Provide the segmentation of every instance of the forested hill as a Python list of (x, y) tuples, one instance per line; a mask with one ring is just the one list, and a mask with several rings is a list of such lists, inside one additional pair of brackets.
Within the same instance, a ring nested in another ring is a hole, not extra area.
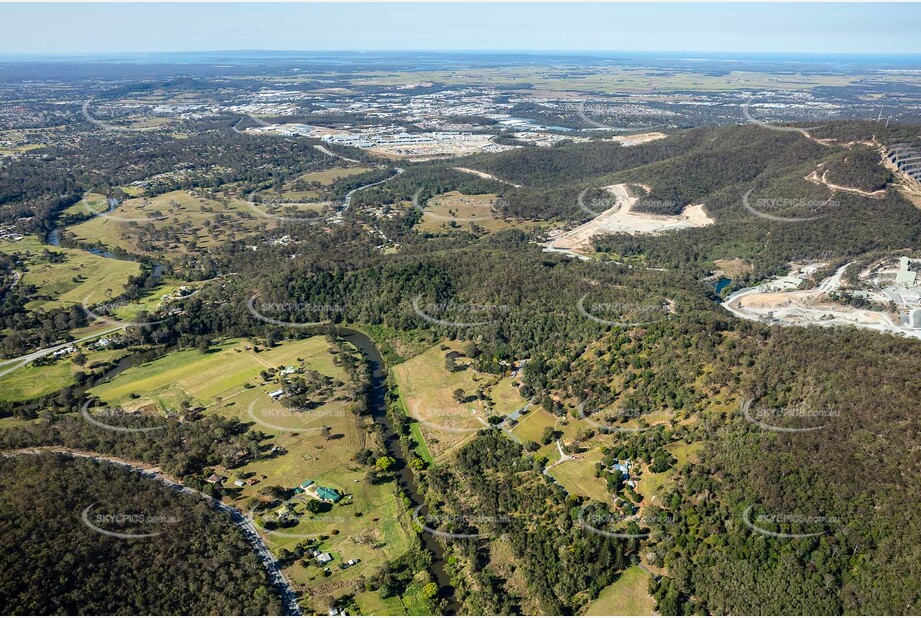
[[(652, 549), (669, 572), (657, 591), (660, 613), (767, 614), (918, 614), (921, 609), (918, 568), (921, 563), (921, 522), (916, 515), (921, 486), (921, 468), (917, 455), (921, 426), (917, 403), (921, 398), (917, 345), (861, 331), (834, 334), (815, 329), (776, 329), (769, 338), (748, 338), (734, 353), (748, 370), (742, 370), (745, 396), (759, 397), (765, 409), (812, 411), (816, 417), (801, 417), (799, 427), (821, 427), (812, 431), (780, 432), (751, 424), (737, 411), (722, 423), (711, 419), (711, 441), (699, 464), (685, 469), (674, 491), (666, 499), (673, 524)], [(746, 520), (759, 528), (792, 536), (772, 536), (747, 526)]]
[[(660, 214), (676, 214), (690, 204), (702, 204), (717, 224), (661, 236), (615, 235), (597, 238), (596, 249), (623, 257), (644, 256), (651, 265), (704, 274), (716, 259), (739, 257), (753, 262), (757, 273), (775, 272), (790, 261), (854, 255), (869, 251), (918, 246), (921, 241), (921, 211), (904, 199), (889, 182), (892, 177), (880, 162), (879, 147), (906, 138), (909, 128), (887, 129), (874, 123), (834, 123), (821, 129), (822, 143), (791, 131), (780, 132), (756, 126), (708, 127), (678, 132), (667, 138), (628, 148), (612, 142), (564, 145), (548, 149), (524, 149), (466, 158), (461, 164), (523, 187), (503, 186), (504, 213), (518, 218), (552, 220), (585, 220), (591, 216), (578, 206), (579, 192), (624, 182), (642, 184), (652, 189), (636, 208)], [(884, 195), (870, 197), (831, 189), (806, 178), (818, 169), (830, 183), (871, 192), (885, 188)], [(749, 205), (768, 216), (760, 216), (747, 208), (743, 199), (749, 191)]]
[[(179, 493), (118, 466), (52, 454), (0, 457), (0, 526), (5, 550), (0, 558), (0, 605), (6, 614), (64, 615), (281, 614), (280, 598), (246, 540), (226, 515), (216, 512), (200, 500)], [(113, 537), (90, 527), (86, 522), (115, 534), (152, 536)]]
[[(631, 269), (615, 264), (585, 263), (544, 253), (518, 236), (510, 234), (486, 242), (381, 258), (350, 273), (327, 272), (311, 260), (277, 266), (271, 276), (239, 288), (227, 285), (199, 296), (190, 307), (183, 331), (209, 330), (203, 322), (284, 334), (249, 317), (242, 300), (252, 285), (267, 302), (287, 302), (293, 306), (342, 306), (330, 319), (389, 327), (400, 333), (416, 333), (433, 343), (443, 338), (467, 340), (478, 370), (501, 371), (498, 362), (529, 358), (524, 390), (546, 409), (564, 419), (576, 419), (580, 401), (592, 409), (618, 407), (652, 415), (668, 414), (669, 424), (635, 439), (614, 434), (611, 448), (643, 458), (673, 440), (706, 443), (700, 463), (680, 468), (675, 490), (663, 499), (673, 525), (652, 535), (653, 543), (641, 553), (666, 574), (656, 592), (661, 614), (698, 612), (897, 613), (920, 603), (914, 569), (917, 543), (903, 544), (904, 539), (921, 539), (921, 520), (911, 517), (921, 478), (916, 456), (919, 440), (917, 401), (921, 400), (920, 342), (852, 329), (770, 327), (734, 319), (717, 306), (704, 285), (678, 273)], [(579, 314), (577, 304), (582, 297), (591, 303), (627, 306), (670, 299), (675, 311), (656, 323), (637, 327), (604, 326)], [(749, 399), (762, 408), (823, 411), (821, 431), (797, 433), (771, 432), (746, 420), (740, 406)], [(434, 325), (413, 311), (412, 299), (421, 294), (426, 305), (470, 304), (497, 309), (486, 325), (470, 328)], [(821, 535), (792, 540), (765, 536), (745, 526), (741, 514), (753, 505), (755, 516), (820, 517), (818, 526), (787, 525), (778, 531)], [(547, 575), (541, 565), (523, 552), (522, 563), (536, 579)], [(517, 504), (498, 503), (492, 507), (510, 518), (517, 517)], [(316, 316), (294, 313), (277, 317), (286, 321), (309, 321)], [(572, 601), (548, 591), (545, 606)], [(259, 272), (263, 267), (251, 260), (242, 272)], [(492, 500), (488, 486), (477, 499)]]

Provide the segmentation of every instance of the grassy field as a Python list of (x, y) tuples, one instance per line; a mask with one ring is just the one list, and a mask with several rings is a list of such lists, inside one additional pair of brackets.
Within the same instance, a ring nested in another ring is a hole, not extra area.
[(0, 378), (0, 401), (12, 402), (23, 401), (52, 394), (68, 386), (75, 384), (75, 374), (80, 371), (85, 372), (100, 363), (115, 360), (129, 353), (125, 350), (94, 350), (86, 347), (83, 351), (87, 358), (87, 363), (80, 365), (73, 361), (73, 356), (58, 359), (51, 364), (40, 366), (26, 365)]
[(510, 377), (504, 377), (489, 390), (489, 396), (493, 405), (493, 413), (501, 415), (507, 415), (523, 407), (528, 402), (520, 394), (517, 388), (513, 386), (513, 379)]
[(159, 308), (163, 301), (163, 296), (176, 294), (183, 285), (188, 289), (193, 290), (201, 286), (204, 282), (190, 283), (175, 279), (169, 279), (163, 278), (158, 286), (136, 300), (117, 307), (114, 312), (115, 317), (121, 320), (131, 320), (142, 310), (149, 313)]
[[(214, 246), (238, 234), (253, 230), (265, 223), (271, 229), (276, 222), (272, 219), (255, 215), (250, 205), (240, 199), (202, 193), (198, 195), (188, 191), (174, 191), (153, 197), (139, 197), (128, 199), (121, 203), (110, 216), (98, 216), (67, 229), (80, 242), (95, 243), (143, 255), (158, 255), (166, 253), (183, 253), (192, 251), (194, 246), (205, 247)], [(178, 240), (172, 237), (178, 234)]]
[(448, 352), (461, 350), (459, 342), (448, 342), (449, 350), (442, 350), (440, 345), (436, 345), (411, 359), (394, 367), (393, 371), (406, 412), (410, 417), (419, 421), (419, 428), (429, 451), (436, 461), (441, 461), (451, 451), (472, 438), (478, 430), (485, 427), (485, 417), (482, 405), (477, 401), (458, 403), (454, 397), (455, 390), (461, 388), (468, 397), (475, 395), (477, 388), (495, 381), (495, 377), (476, 373), (465, 361), (464, 357), (457, 358), (457, 371), (449, 372), (445, 367), (445, 357)]
[(327, 186), (331, 185), (338, 179), (371, 171), (372, 168), (366, 167), (336, 167), (305, 174), (298, 178), (306, 182), (314, 182)]
[(658, 503), (660, 498), (673, 486), (675, 472), (688, 461), (692, 461), (702, 446), (703, 442), (697, 442), (690, 444), (681, 442), (668, 445), (668, 449), (678, 462), (673, 467), (663, 473), (653, 473), (649, 471), (647, 466), (644, 470), (637, 484), (637, 491), (643, 498), (642, 506), (646, 506)]
[[(343, 371), (334, 365), (327, 351), (328, 344), (321, 336), (290, 342), (256, 353), (253, 343), (243, 340), (229, 340), (213, 347), (211, 352), (203, 354), (196, 350), (182, 350), (137, 367), (133, 367), (116, 376), (112, 381), (94, 387), (90, 392), (108, 403), (124, 405), (133, 409), (154, 403), (165, 403), (171, 408), (186, 399), (200, 405), (213, 405), (219, 396), (223, 399), (244, 389), (246, 382), (255, 385), (262, 381), (259, 375), (263, 369), (298, 364), (297, 358), (303, 358), (310, 368), (343, 381), (346, 377)], [(144, 394), (135, 399), (131, 394)]]
[[(271, 531), (278, 504), (255, 516), (272, 551), (291, 550), (307, 539), (319, 539), (321, 550), (330, 552), (334, 558), (328, 576), (312, 561), (298, 561), (284, 570), (295, 586), (316, 598), (355, 592), (354, 581), (361, 576), (367, 577), (410, 549), (410, 521), (397, 501), (393, 482), (371, 485), (366, 478), (366, 469), (352, 458), (367, 445), (369, 431), (353, 411), (347, 396), (348, 376), (336, 363), (324, 336), (288, 342), (258, 352), (252, 341), (235, 339), (217, 343), (207, 355), (194, 350), (175, 351), (165, 357), (128, 370), (90, 391), (109, 403), (121, 403), (128, 409), (172, 408), (185, 399), (206, 407), (205, 414), (216, 414), (253, 424), (278, 451), (222, 473), (229, 478), (225, 484), (237, 492), (232, 501), (247, 512), (263, 487), (277, 485), (291, 490), (307, 479), (335, 489), (347, 498), (318, 515), (307, 511), (305, 494), (295, 495), (285, 504), (297, 519), (295, 526)], [(289, 367), (313, 370), (343, 383), (318, 407), (309, 411), (288, 409), (267, 394), (279, 385), (276, 375), (265, 380), (259, 375), (263, 369)], [(344, 570), (338, 564), (350, 559), (360, 559), (360, 564)], [(259, 483), (237, 487), (232, 482), (246, 478), (256, 479)], [(326, 436), (321, 428), (329, 428)]]
[(554, 427), (558, 419), (553, 415), (538, 406), (537, 408), (531, 408), (528, 413), (521, 417), (519, 422), (512, 431), (522, 442), (534, 441), (540, 444), (542, 435), (546, 427)]
[(420, 425), (417, 421), (412, 421), (410, 425), (410, 430), (412, 437), (416, 443), (414, 451), (422, 460), (430, 464), (434, 464), (435, 462), (434, 458), (428, 448), (421, 430)]
[(536, 223), (522, 222), (502, 218), (494, 207), (497, 198), (496, 194), (465, 195), (455, 191), (431, 197), (424, 206), (424, 214), (416, 229), (433, 234), (442, 234), (454, 231), (469, 231), (472, 224), (489, 232), (494, 232), (512, 228), (532, 229), (540, 225)]
[(7, 147), (0, 147), (0, 155), (14, 155), (19, 154), (44, 147), (44, 144), (24, 144), (19, 146)]
[(586, 452), (576, 455), (578, 459), (564, 462), (552, 468), (548, 473), (572, 494), (587, 497), (605, 503), (610, 502), (610, 496), (607, 490), (606, 483), (603, 479), (595, 477), (595, 464), (603, 460), (603, 455), (599, 448), (593, 448)]
[(269, 190), (261, 194), (264, 200), (267, 198), (284, 201), (284, 206), (270, 206), (270, 212), (274, 212), (280, 208), (293, 208), (299, 211), (306, 211), (321, 212), (334, 205), (329, 188), (336, 180), (369, 171), (373, 168), (367, 167), (335, 167), (301, 175), (292, 181), (286, 183), (278, 190)]
[(627, 569), (618, 580), (604, 589), (599, 596), (588, 608), (584, 615), (595, 616), (650, 616), (654, 614), (655, 602), (648, 593), (649, 575), (637, 565)]
[[(101, 257), (82, 250), (54, 247), (42, 243), (37, 237), (29, 236), (18, 242), (0, 240), (0, 252), (9, 254), (16, 253), (24, 255), (25, 272), (19, 285), (34, 285), (37, 289), (36, 298), (27, 304), (28, 309), (48, 309), (71, 305), (81, 305), (87, 297), (90, 303), (98, 303), (122, 294), (129, 277), (140, 274), (140, 266), (132, 262)], [(62, 258), (57, 264), (44, 257), (46, 250)]]
[(428, 200), (423, 206), (425, 212), (417, 228), (422, 231), (433, 233), (444, 233), (453, 229), (464, 230), (469, 229), (471, 222), (488, 229), (495, 227), (500, 230), (502, 222), (497, 218), (494, 206), (496, 198), (495, 194), (465, 195), (455, 191), (435, 196)]
[[(606, 67), (602, 70), (570, 76), (562, 76), (557, 68), (535, 67), (478, 68), (476, 78), (479, 84), (510, 88), (516, 85), (531, 85), (532, 89), (554, 92), (564, 91), (613, 93), (618, 92), (677, 92), (689, 90), (704, 91), (733, 91), (750, 88), (780, 90), (808, 90), (815, 87), (848, 85), (862, 76), (788, 74), (778, 77), (775, 73), (742, 71), (732, 71), (725, 74), (714, 74), (683, 72), (664, 77), (659, 72), (641, 67)], [(395, 86), (426, 81), (450, 85), (468, 83), (470, 76), (462, 71), (448, 71), (436, 70), (416, 72), (369, 72), (351, 82), (356, 85)]]
[(408, 615), (404, 605), (399, 597), (395, 596), (384, 599), (376, 592), (363, 592), (355, 595), (355, 601), (364, 616), (395, 616)]

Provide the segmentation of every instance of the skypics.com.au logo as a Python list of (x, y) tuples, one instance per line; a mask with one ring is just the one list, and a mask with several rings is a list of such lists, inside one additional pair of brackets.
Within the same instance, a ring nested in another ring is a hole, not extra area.
[(659, 128), (663, 128), (665, 125), (660, 124), (636, 127), (616, 127), (598, 121), (590, 117), (586, 111), (586, 101), (581, 101), (576, 108), (576, 112), (579, 118), (584, 122), (599, 130), (605, 130), (617, 132), (634, 132), (647, 131)]
[[(760, 513), (753, 516), (756, 505), (751, 503), (742, 513), (742, 520), (744, 525), (755, 532), (769, 537), (785, 539), (797, 539), (815, 537), (829, 534), (831, 526), (837, 526), (842, 523), (839, 518), (819, 515), (810, 515), (795, 513)], [(771, 530), (764, 526), (770, 526), (778, 530)], [(791, 530), (804, 530), (799, 533)]]
[(324, 423), (344, 418), (348, 413), (348, 409), (345, 405), (325, 409), (307, 410), (298, 408), (272, 407), (256, 410), (257, 401), (253, 400), (247, 408), (247, 414), (250, 419), (257, 424), (272, 430), (297, 434), (305, 432), (327, 432), (330, 428)]
[[(821, 126), (815, 126), (803, 128), (776, 125), (763, 121), (752, 116), (750, 108), (756, 97), (752, 96), (746, 102), (742, 104), (742, 113), (745, 119), (751, 124), (770, 130), (782, 132), (794, 132), (803, 134), (807, 134), (807, 132), (821, 128)], [(766, 106), (770, 104), (761, 104)]]
[[(830, 216), (841, 205), (834, 199), (822, 200), (799, 198), (770, 198), (764, 197), (754, 200), (756, 205), (752, 204), (751, 195), (755, 189), (751, 188), (742, 197), (743, 207), (749, 212), (760, 218), (771, 221), (786, 223), (798, 223), (814, 221)], [(792, 211), (806, 214), (810, 216), (789, 216), (774, 213), (788, 213)]]
[[(802, 433), (816, 431), (824, 428), (827, 424), (827, 420), (840, 416), (840, 412), (836, 410), (821, 410), (801, 406), (777, 408), (752, 408), (753, 399), (749, 399), (744, 402), (741, 407), (744, 418), (751, 423), (769, 431), (784, 433)], [(784, 426), (791, 421), (795, 423), (806, 423), (805, 426)], [(803, 419), (812, 419), (807, 421)]]
[(655, 303), (641, 302), (643, 303), (618, 301), (614, 302), (586, 302), (591, 293), (586, 293), (577, 301), (577, 309), (580, 315), (602, 325), (629, 328), (653, 324), (667, 318), (672, 312), (671, 305), (666, 301)]
[[(247, 309), (252, 316), (259, 320), (272, 325), (293, 328), (306, 328), (327, 325), (341, 317), (345, 310), (344, 306), (340, 304), (308, 303), (294, 300), (268, 301), (258, 300), (260, 294), (254, 293), (247, 301)], [(304, 316), (304, 320), (295, 320), (291, 318)]]
[(622, 513), (614, 513), (598, 510), (588, 510), (588, 506), (581, 506), (578, 512), (577, 521), (582, 529), (594, 534), (622, 539), (643, 539), (652, 535), (654, 530), (663, 529), (674, 524), (674, 519), (664, 513), (660, 513), (641, 515), (630, 515)]
[[(585, 402), (580, 402), (577, 408), (577, 414), (579, 418), (599, 429), (604, 433), (635, 433), (647, 431), (655, 427), (652, 425), (627, 426), (612, 424), (616, 422), (625, 423), (633, 421), (641, 421), (647, 416), (651, 414), (651, 410), (628, 408), (619, 408), (612, 410), (601, 410), (587, 415)], [(604, 418), (607, 422), (601, 422), (594, 420), (595, 416)]]
[(287, 201), (282, 198), (251, 192), (244, 202), (248, 209), (258, 216), (284, 223), (295, 223), (311, 225), (327, 224), (337, 219), (335, 214), (323, 216), (322, 211), (333, 206), (328, 203), (299, 203)]
[(176, 516), (153, 515), (138, 513), (128, 513), (124, 512), (106, 513), (93, 512), (98, 503), (93, 503), (83, 510), (80, 517), (82, 522), (90, 529), (100, 534), (114, 538), (130, 540), (147, 539), (159, 536), (166, 532), (163, 528), (180, 523)]
[(491, 516), (476, 514), (430, 513), (421, 518), (420, 511), (424, 506), (420, 505), (413, 511), (413, 519), (416, 525), (424, 532), (450, 540), (487, 538), (493, 535), (488, 532), (460, 532), (455, 530), (479, 529), (485, 525), (494, 529), (504, 524), (509, 524), (512, 520), (506, 516)]
[[(577, 197), (578, 208), (593, 218), (596, 218), (619, 205), (624, 206), (624, 198), (598, 188), (590, 187), (581, 191)], [(677, 202), (668, 200), (648, 200), (644, 199), (640, 201), (643, 208), (656, 212), (673, 210), (678, 206)], [(592, 191), (592, 197), (587, 199), (588, 193)]]
[(162, 322), (165, 320), (126, 321), (111, 319), (110, 315), (114, 314), (119, 310), (134, 304), (126, 301), (110, 301), (102, 303), (89, 304), (90, 294), (87, 297), (83, 299), (82, 306), (84, 312), (91, 321), (100, 321), (114, 326), (129, 327), (127, 326), (148, 327)]
[[(92, 402), (98, 400), (92, 397), (81, 406), (81, 414), (85, 420), (95, 426), (111, 431), (125, 433), (144, 433), (163, 429), (167, 426), (164, 422), (150, 426), (128, 426), (124, 425), (125, 420), (136, 423), (140, 419), (152, 418), (147, 415), (128, 411), (118, 406), (106, 406), (91, 413), (90, 408)], [(113, 422), (122, 424), (110, 424)]]
[(425, 321), (443, 326), (466, 328), (473, 327), (485, 326), (495, 321), (501, 316), (508, 313), (510, 309), (507, 305), (462, 303), (453, 301), (424, 303), (422, 293), (412, 299), (412, 307), (415, 313)]

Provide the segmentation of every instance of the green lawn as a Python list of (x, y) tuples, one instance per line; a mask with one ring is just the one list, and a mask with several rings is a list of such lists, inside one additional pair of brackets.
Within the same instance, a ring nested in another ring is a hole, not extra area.
[(461, 349), (461, 342), (445, 342), (449, 350), (441, 350), (441, 344), (434, 346), (405, 362), (395, 366), (393, 372), (407, 416), (419, 421), (419, 427), (428, 451), (436, 461), (441, 461), (454, 449), (465, 443), (484, 427), (485, 417), (481, 403), (477, 401), (458, 402), (454, 396), (455, 389), (461, 388), (467, 396), (474, 395), (478, 386), (489, 386), (497, 380), (496, 376), (479, 373), (470, 368), (468, 359), (462, 357), (457, 359), (457, 370), (450, 372), (445, 367), (445, 357), (448, 352)]
[(309, 182), (317, 182), (323, 185), (330, 185), (340, 178), (358, 174), (370, 171), (372, 168), (364, 167), (338, 167), (309, 173), (300, 177), (300, 179)]
[[(286, 342), (257, 353), (249, 340), (233, 339), (214, 344), (207, 355), (195, 350), (182, 350), (124, 372), (90, 391), (105, 401), (133, 407), (173, 408), (186, 399), (205, 407), (205, 414), (236, 418), (268, 436), (264, 446), (277, 446), (276, 456), (264, 456), (222, 473), (229, 478), (225, 486), (234, 489), (233, 503), (248, 512), (264, 486), (277, 486), (293, 489), (309, 478), (348, 497), (318, 515), (307, 511), (305, 494), (298, 494), (287, 503), (298, 519), (296, 525), (272, 533), (269, 522), (276, 520), (279, 504), (257, 514), (264, 538), (275, 553), (284, 548), (292, 550), (305, 539), (325, 537), (320, 546), (335, 557), (328, 577), (312, 562), (306, 565), (299, 561), (284, 570), (298, 590), (306, 590), (344, 583), (334, 594), (354, 592), (353, 579), (370, 576), (410, 549), (412, 536), (409, 519), (396, 497), (393, 482), (373, 485), (366, 480), (366, 468), (353, 459), (358, 452), (373, 445), (369, 431), (352, 409), (352, 402), (348, 397), (348, 375), (335, 362), (326, 337), (318, 336)], [(278, 376), (264, 380), (260, 374), (263, 369), (290, 366), (306, 368), (345, 382), (317, 407), (308, 411), (288, 408), (267, 395), (278, 387)], [(348, 569), (340, 569), (340, 562), (356, 558), (362, 562)], [(246, 478), (257, 479), (257, 484), (238, 487), (232, 482)], [(329, 427), (328, 436), (320, 430)]]
[(627, 569), (618, 580), (604, 589), (599, 596), (588, 608), (585, 615), (594, 616), (652, 616), (655, 608), (655, 602), (648, 593), (649, 575), (637, 565)]
[(263, 369), (296, 364), (298, 358), (303, 358), (314, 369), (323, 374), (345, 381), (346, 375), (342, 369), (334, 365), (327, 351), (329, 345), (322, 336), (284, 343), (276, 347), (256, 353), (252, 344), (244, 340), (230, 340), (214, 346), (207, 355), (195, 350), (182, 350), (137, 367), (130, 368), (107, 383), (96, 386), (90, 392), (108, 403), (124, 403), (131, 399), (131, 393), (141, 394), (146, 399), (162, 396), (169, 400), (179, 397), (187, 398), (202, 405), (214, 404), (216, 397), (225, 397), (242, 389), (244, 382), (254, 384), (260, 381), (259, 374)]
[[(26, 305), (30, 309), (42, 308), (47, 309), (70, 305), (81, 305), (86, 298), (91, 303), (98, 303), (123, 294), (128, 277), (140, 274), (140, 266), (133, 262), (106, 258), (81, 250), (50, 246), (43, 243), (36, 237), (30, 236), (18, 242), (0, 241), (0, 252), (25, 254), (25, 271), (20, 285), (34, 285), (37, 289), (37, 298)], [(58, 264), (43, 258), (45, 251), (49, 251), (63, 258)]]
[(420, 458), (430, 464), (434, 464), (434, 459), (428, 449), (423, 436), (418, 422), (413, 421), (410, 425), (410, 431), (413, 438), (416, 442), (416, 447), (414, 451)]
[(489, 395), (493, 402), (495, 413), (502, 415), (508, 415), (524, 406), (527, 402), (520, 394), (517, 388), (512, 385), (512, 378), (504, 377), (490, 389)]
[(382, 598), (379, 591), (372, 592), (363, 592), (355, 595), (355, 601), (364, 616), (398, 616), (407, 615), (406, 609), (398, 595), (386, 598)]
[(637, 492), (644, 498), (643, 505), (658, 503), (663, 495), (673, 486), (675, 472), (688, 461), (692, 459), (703, 445), (702, 441), (688, 444), (681, 442), (670, 444), (667, 448), (677, 460), (676, 464), (667, 471), (660, 473), (651, 473), (646, 466), (637, 484)]
[(0, 401), (17, 402), (49, 395), (75, 383), (74, 376), (77, 371), (86, 371), (96, 363), (112, 361), (129, 353), (125, 350), (99, 350), (83, 349), (84, 353), (87, 357), (87, 364), (82, 366), (73, 363), (70, 356), (56, 360), (52, 364), (37, 366), (30, 364), (19, 368), (0, 378)]
[(589, 451), (578, 455), (580, 459), (564, 462), (552, 468), (549, 473), (572, 494), (591, 498), (598, 501), (608, 503), (610, 499), (604, 479), (595, 477), (595, 464), (603, 459), (603, 455), (599, 448), (594, 448)]
[[(265, 224), (272, 228), (276, 221), (255, 215), (247, 201), (233, 197), (226, 199), (217, 194), (191, 194), (187, 191), (178, 190), (151, 197), (133, 197), (122, 202), (110, 216), (98, 216), (69, 227), (67, 231), (81, 241), (120, 248), (131, 253), (160, 256), (163, 260), (174, 259), (178, 255), (192, 251), (192, 242), (199, 247), (216, 246), (234, 234), (245, 233)], [(139, 230), (148, 224), (160, 231), (168, 229), (177, 232), (179, 241), (157, 239), (153, 241), (143, 238)]]
[(541, 437), (546, 427), (553, 427), (558, 419), (554, 416), (540, 407), (532, 407), (519, 421), (512, 431), (522, 442), (534, 441), (541, 445)]

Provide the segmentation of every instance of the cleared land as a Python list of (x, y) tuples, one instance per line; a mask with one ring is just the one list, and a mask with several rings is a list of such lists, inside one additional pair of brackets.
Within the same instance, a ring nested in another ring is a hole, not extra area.
[(561, 463), (550, 470), (549, 474), (572, 494), (587, 497), (602, 502), (609, 503), (610, 499), (605, 480), (595, 476), (595, 464), (601, 461), (604, 456), (599, 448), (593, 448), (586, 452), (573, 455), (574, 459)]
[(655, 602), (648, 593), (649, 575), (640, 566), (634, 566), (627, 569), (618, 580), (604, 589), (586, 611), (584, 615), (595, 616), (654, 616)]
[(639, 145), (667, 137), (666, 133), (656, 132), (649, 132), (648, 133), (634, 134), (632, 135), (616, 136), (611, 139), (626, 147)]
[(79, 372), (88, 373), (101, 364), (111, 362), (128, 354), (127, 350), (94, 350), (86, 347), (83, 352), (87, 360), (82, 365), (75, 362), (72, 355), (57, 359), (46, 365), (27, 365), (0, 377), (0, 401), (12, 402), (29, 400), (35, 398), (50, 395), (76, 383), (75, 375)]
[(497, 196), (493, 194), (464, 195), (455, 190), (432, 198), (424, 206), (424, 214), (422, 219), (417, 225), (417, 229), (421, 231), (436, 234), (458, 230), (469, 231), (472, 225), (490, 232), (513, 228), (535, 228), (537, 224), (522, 224), (502, 217), (495, 209)]
[(616, 201), (615, 205), (601, 213), (592, 220), (558, 236), (550, 243), (551, 248), (578, 251), (588, 251), (591, 247), (592, 236), (608, 233), (655, 234), (709, 225), (715, 222), (706, 215), (703, 205), (692, 205), (685, 208), (681, 215), (672, 216), (643, 213), (631, 211), (640, 198), (630, 196), (625, 183), (605, 187), (614, 197)]
[(103, 212), (84, 222), (70, 227), (66, 230), (81, 242), (101, 245), (143, 255), (170, 254), (192, 252), (198, 247), (209, 247), (234, 238), (239, 234), (254, 230), (260, 225), (267, 224), (270, 228), (274, 227), (274, 220), (256, 214), (254, 206), (240, 199), (208, 194), (197, 194), (186, 191), (174, 191), (150, 198), (144, 197), (127, 199), (110, 213)]
[[(556, 68), (533, 66), (529, 67), (502, 67), (477, 69), (477, 80), (481, 85), (511, 88), (518, 84), (527, 87), (529, 91), (540, 90), (552, 92), (599, 92), (609, 94), (627, 92), (650, 93), (696, 91), (736, 91), (740, 89), (803, 90), (826, 86), (845, 86), (861, 79), (859, 75), (819, 75), (792, 73), (779, 76), (774, 73), (749, 71), (732, 71), (725, 74), (682, 72), (664, 78), (658, 71), (641, 67), (605, 67), (604, 71), (591, 72), (583, 75), (561, 76)], [(429, 71), (387, 71), (369, 72), (350, 82), (357, 86), (375, 85), (396, 86), (425, 81), (449, 85), (465, 85), (469, 83), (469, 74), (462, 71), (433, 70)], [(905, 73), (906, 79), (912, 79), (911, 73)]]
[(394, 159), (409, 159), (422, 160), (443, 157), (453, 157), (482, 152), (493, 152), (515, 148), (511, 146), (504, 146), (493, 143), (493, 135), (478, 135), (474, 134), (465, 139), (453, 141), (445, 141), (437, 140), (425, 143), (405, 144), (389, 144), (382, 140), (377, 142), (375, 146), (367, 149), (368, 152)]
[(497, 177), (489, 173), (469, 168), (461, 167), (455, 167), (454, 170), (474, 175), (481, 178), (493, 180), (507, 184), (520, 189), (522, 185), (517, 184), (497, 178)]
[(104, 301), (122, 294), (129, 277), (140, 274), (140, 267), (137, 263), (101, 257), (82, 250), (52, 247), (43, 243), (33, 235), (16, 242), (0, 240), (0, 252), (9, 254), (18, 253), (24, 256), (25, 272), (19, 285), (33, 285), (37, 288), (36, 297), (25, 306), (30, 309), (48, 309), (72, 305), (81, 305), (88, 296), (91, 303)]
[(513, 385), (517, 383), (510, 377), (504, 377), (489, 390), (489, 396), (492, 402), (492, 407), (493, 413), (501, 415), (508, 415), (523, 407), (528, 402), (520, 394), (518, 388)]
[(697, 442), (688, 444), (682, 442), (669, 445), (667, 449), (677, 460), (670, 470), (660, 473), (653, 473), (649, 471), (648, 466), (644, 469), (637, 483), (636, 491), (643, 497), (642, 507), (656, 504), (661, 506), (660, 499), (674, 484), (674, 475), (686, 462), (694, 460), (698, 451), (702, 448), (703, 442)]
[[(306, 494), (297, 494), (254, 514), (263, 537), (276, 555), (284, 548), (293, 551), (301, 543), (313, 539), (334, 558), (328, 575), (309, 557), (284, 568), (295, 587), (315, 597), (356, 592), (355, 580), (372, 574), (410, 549), (409, 520), (395, 496), (393, 483), (370, 484), (366, 477), (366, 468), (353, 460), (354, 455), (369, 444), (368, 430), (351, 410), (346, 373), (336, 363), (329, 344), (323, 336), (288, 342), (257, 352), (255, 344), (247, 340), (228, 340), (217, 345), (206, 355), (194, 350), (174, 352), (165, 357), (128, 370), (90, 392), (110, 403), (121, 403), (126, 409), (167, 410), (186, 400), (205, 407), (205, 413), (237, 418), (265, 434), (276, 450), (237, 468), (217, 470), (228, 479), (223, 483), (234, 490), (233, 502), (246, 512), (263, 499), (259, 490), (272, 485), (292, 490), (308, 479), (336, 490), (346, 498), (320, 514), (308, 511)], [(278, 373), (263, 379), (261, 371), (288, 367), (315, 372), (342, 382), (322, 405), (310, 410), (291, 410), (267, 394), (280, 386)], [(380, 599), (377, 592), (361, 599), (371, 607), (386, 607), (391, 600)], [(276, 527), (280, 519), (276, 511), (284, 506), (289, 512), (286, 517), (292, 524)], [(353, 558), (362, 562), (344, 570), (339, 565)], [(235, 481), (255, 479), (256, 484), (235, 485)]]
[[(465, 357), (458, 357), (455, 372), (448, 371), (445, 367), (445, 356), (451, 352), (460, 353), (460, 342), (446, 342), (447, 350), (442, 350), (440, 344), (393, 368), (394, 374), (406, 414), (419, 422), (418, 426), (427, 447), (435, 461), (443, 460), (449, 452), (471, 439), (477, 431), (488, 426), (486, 419), (488, 415), (483, 404), (475, 399), (477, 388), (490, 386), (496, 382), (496, 377), (476, 372), (469, 365)], [(463, 403), (456, 401), (454, 394), (457, 389), (462, 389), (468, 400)]]
[[(345, 373), (334, 364), (327, 351), (328, 345), (320, 336), (283, 344), (257, 352), (257, 346), (245, 340), (230, 340), (214, 346), (209, 353), (203, 354), (196, 350), (182, 350), (137, 367), (133, 367), (121, 373), (109, 382), (94, 387), (90, 393), (109, 403), (123, 405), (129, 409), (136, 409), (155, 402), (172, 403), (176, 410), (180, 401), (187, 400), (203, 406), (213, 405), (219, 397), (225, 399), (244, 388), (246, 384), (254, 385), (263, 382), (259, 375), (262, 370), (299, 364), (297, 358), (303, 358), (310, 368), (329, 376), (345, 380)], [(140, 398), (131, 396), (144, 393)]]
[(335, 167), (302, 175), (299, 179), (305, 182), (315, 182), (324, 185), (332, 185), (336, 180), (350, 176), (371, 171), (371, 167)]
[[(850, 325), (871, 330), (894, 333), (921, 339), (921, 330), (896, 323), (894, 314), (866, 309), (860, 309), (832, 301), (827, 294), (840, 290), (842, 283), (841, 278), (845, 268), (843, 267), (812, 290), (791, 290), (767, 291), (781, 286), (790, 277), (777, 277), (773, 282), (758, 287), (741, 290), (731, 295), (722, 306), (735, 315), (745, 319), (792, 325), (803, 325), (814, 324), (822, 326)], [(901, 308), (914, 308), (910, 303)]]

